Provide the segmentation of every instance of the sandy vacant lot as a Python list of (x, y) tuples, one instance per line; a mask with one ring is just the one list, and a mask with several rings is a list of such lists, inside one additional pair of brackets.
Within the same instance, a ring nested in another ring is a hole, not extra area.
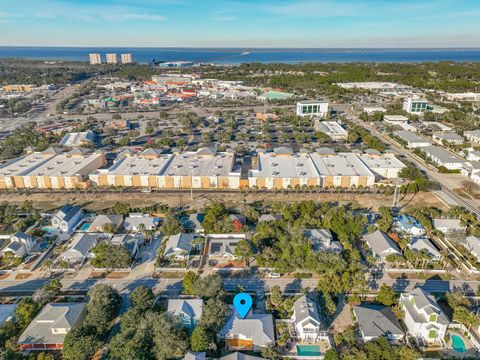
[[(21, 203), (27, 200), (33, 201), (35, 207), (44, 210), (50, 210), (58, 208), (67, 203), (82, 205), (87, 209), (94, 211), (111, 207), (117, 202), (125, 202), (134, 207), (143, 207), (154, 204), (161, 203), (171, 206), (184, 206), (195, 209), (200, 209), (207, 204), (215, 201), (224, 202), (230, 207), (237, 207), (243, 204), (257, 201), (272, 202), (295, 202), (307, 200), (319, 201), (333, 201), (341, 203), (354, 202), (359, 206), (376, 210), (380, 206), (391, 206), (393, 197), (381, 194), (327, 193), (308, 193), (296, 192), (286, 193), (282, 192), (256, 193), (226, 192), (193, 192), (193, 202), (189, 192), (118, 193), (105, 193), (38, 193), (26, 195), (10, 194), (0, 194), (0, 202)], [(409, 194), (399, 199), (398, 205), (403, 207), (408, 206), (434, 206), (445, 209), (446, 205), (432, 193), (419, 193), (414, 195)]]

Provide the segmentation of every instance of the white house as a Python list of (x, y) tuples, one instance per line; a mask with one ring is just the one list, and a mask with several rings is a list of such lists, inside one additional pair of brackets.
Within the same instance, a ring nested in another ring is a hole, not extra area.
[(370, 341), (382, 336), (391, 341), (403, 341), (405, 334), (398, 320), (390, 307), (379, 305), (369, 305), (363, 304), (353, 307), (353, 313), (358, 323), (362, 339), (365, 342)]
[(383, 262), (387, 256), (392, 255), (400, 255), (400, 249), (398, 246), (388, 235), (381, 231), (378, 230), (373, 233), (366, 235), (364, 239), (371, 250), (374, 256), (378, 258)]
[(410, 335), (414, 337), (419, 344), (428, 344), (444, 346), (444, 339), (449, 322), (447, 317), (437, 303), (434, 297), (420, 288), (416, 288), (409, 293), (402, 293), (400, 297), (400, 303), (404, 314), (404, 322)]
[(23, 257), (27, 255), (31, 254), (36, 245), (36, 242), (34, 238), (22, 232), (16, 232), (10, 237), (10, 242), (7, 246), (2, 249), (2, 255), (10, 251), (14, 256), (19, 257)]
[(310, 295), (303, 295), (294, 302), (292, 320), (294, 324), (297, 336), (302, 342), (316, 342), (320, 339), (326, 339), (328, 342), (328, 337), (326, 327), (321, 321), (317, 305)]
[(126, 218), (124, 222), (124, 227), (126, 231), (139, 231), (143, 225), (146, 230), (155, 230), (161, 220), (157, 217), (153, 217), (145, 214), (130, 213)]
[(221, 338), (225, 339), (227, 349), (233, 351), (237, 350), (248, 351), (259, 351), (267, 347), (275, 342), (275, 334), (273, 318), (271, 314), (257, 314), (249, 313), (244, 319), (240, 318), (236, 312), (232, 312), (232, 314), (225, 325), (220, 331), (218, 335)]
[(480, 263), (480, 238), (476, 236), (468, 236), (465, 240), (465, 244), (464, 244), (471, 253)]
[(339, 241), (333, 241), (333, 235), (329, 229), (306, 229), (305, 236), (311, 241), (312, 247), (315, 251), (340, 252), (344, 249)]
[(83, 216), (83, 213), (80, 207), (68, 204), (67, 204), (55, 213), (51, 220), (51, 226), (56, 229), (63, 233), (72, 233), (78, 225)]
[(396, 230), (407, 234), (413, 236), (423, 236), (425, 233), (425, 229), (419, 221), (413, 217), (408, 215), (402, 214), (395, 219), (394, 226)]
[(192, 243), (197, 236), (196, 234), (179, 233), (174, 235), (169, 236), (165, 247), (164, 254), (165, 257), (173, 257), (179, 260), (182, 260), (186, 259), (194, 247)]
[(464, 233), (467, 227), (463, 225), (459, 219), (454, 219), (436, 218), (438, 219), (433, 219), (433, 227), (444, 234), (452, 233), (456, 233), (460, 232)]
[(98, 239), (96, 236), (84, 233), (80, 234), (76, 234), (75, 238), (67, 249), (60, 256), (61, 259), (70, 263), (81, 263), (90, 257), (90, 250), (98, 244)]
[(235, 250), (237, 245), (241, 240), (246, 239), (246, 234), (208, 234), (207, 236), (208, 252), (209, 260), (227, 261), (236, 260)]

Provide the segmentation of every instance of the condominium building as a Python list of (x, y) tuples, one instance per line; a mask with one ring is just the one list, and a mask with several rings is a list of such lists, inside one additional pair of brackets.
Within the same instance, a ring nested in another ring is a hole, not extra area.
[(302, 187), (313, 187), (317, 186), (328, 187), (341, 187), (348, 188), (354, 186), (372, 186), (375, 182), (375, 176), (359, 158), (355, 154), (349, 153), (304, 153), (293, 154), (289, 148), (278, 148), (276, 152), (260, 154), (255, 158), (252, 159), (252, 168), (249, 172), (248, 179), (248, 186), (253, 187), (271, 189), (282, 189)]
[(121, 54), (121, 60), (122, 64), (131, 64), (132, 62), (132, 55), (129, 53), (125, 53), (127, 54)]
[(90, 53), (89, 56), (89, 61), (91, 65), (98, 65), (102, 63), (101, 59), (101, 55), (98, 53)]
[(399, 131), (395, 131), (393, 134), (400, 139), (405, 142), (408, 148), (418, 148), (427, 147), (431, 145), (430, 141), (427, 139), (418, 135), (411, 131), (407, 130), (403, 130)]
[(442, 166), (449, 170), (461, 170), (463, 166), (467, 161), (463, 158), (441, 147), (431, 145), (433, 146), (424, 147), (421, 149), (425, 156), (433, 162), (436, 166), (440, 167)]
[(106, 56), (107, 64), (117, 64), (118, 62), (118, 57), (116, 53), (107, 53)]
[(297, 103), (297, 107), (296, 114), (298, 116), (312, 116), (319, 117), (323, 118), (327, 116), (328, 112), (328, 103), (321, 101), (302, 101)]
[(461, 145), (465, 142), (465, 139), (461, 136), (455, 133), (434, 133), (432, 137), (435, 143), (442, 145), (444, 144)]
[(187, 189), (191, 188), (202, 189), (220, 188), (224, 189), (228, 188), (235, 189), (240, 187), (240, 172), (233, 171), (234, 157), (232, 153), (221, 153), (209, 148), (203, 148), (195, 152), (188, 152), (176, 155), (167, 155), (153, 149), (148, 149), (137, 155), (127, 153), (120, 156), (109, 169), (101, 169), (89, 175), (91, 180), (96, 186), (139, 187), (165, 189)]
[(11, 160), (0, 167), (0, 189), (21, 189), (26, 188), (49, 189), (71, 189), (84, 188), (88, 187), (88, 175), (105, 164), (105, 159), (103, 153), (89, 153), (83, 149), (78, 148), (74, 149), (69, 152), (62, 152), (54, 147), (41, 152), (36, 152)]
[(403, 109), (405, 111), (411, 114), (420, 114), (428, 110), (428, 108), (429, 104), (427, 100), (413, 97), (409, 97), (404, 100)]

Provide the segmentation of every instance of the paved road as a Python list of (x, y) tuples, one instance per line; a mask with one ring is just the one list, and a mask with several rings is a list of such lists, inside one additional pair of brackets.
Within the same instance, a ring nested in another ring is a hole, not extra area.
[[(128, 293), (139, 286), (146, 286), (152, 288), (156, 292), (165, 291), (172, 294), (179, 293), (182, 289), (182, 279), (172, 279), (145, 277), (145, 278), (133, 280), (115, 279), (90, 279), (78, 281), (79, 280), (61, 280), (64, 291), (72, 291), (85, 292), (95, 285), (102, 283), (108, 284), (115, 288), (122, 293)], [(316, 287), (318, 280), (314, 279), (303, 279), (303, 280), (291, 278), (268, 279), (256, 278), (225, 278), (223, 281), (225, 290), (234, 291), (240, 287), (245, 290), (261, 293), (268, 291), (272, 286), (279, 285), (284, 292), (297, 292), (304, 288), (308, 288), (312, 289)], [(473, 281), (453, 280), (449, 281), (439, 280), (396, 280), (382, 279), (374, 286), (374, 290), (384, 283), (395, 288), (399, 292), (409, 291), (418, 286), (430, 292), (463, 291), (470, 294), (475, 293), (480, 283), (480, 281)], [(9, 294), (13, 293), (29, 295), (49, 281), (49, 279), (38, 279), (36, 280), (2, 280), (0, 283), (0, 294)]]

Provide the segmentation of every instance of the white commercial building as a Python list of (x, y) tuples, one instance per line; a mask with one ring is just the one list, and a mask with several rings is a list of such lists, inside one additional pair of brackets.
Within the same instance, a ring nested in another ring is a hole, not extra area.
[(465, 139), (461, 136), (455, 133), (436, 133), (432, 135), (434, 142), (441, 145), (446, 144), (458, 145), (462, 145), (465, 141)]
[(406, 166), (393, 155), (386, 154), (384, 155), (372, 155), (364, 154), (359, 156), (360, 159), (372, 172), (380, 177), (388, 179), (394, 179), (399, 177), (399, 172)]
[(297, 108), (296, 112), (297, 116), (303, 116), (320, 117), (325, 118), (328, 113), (328, 103), (321, 101), (302, 101), (297, 103)]
[(480, 93), (467, 92), (465, 93), (447, 93), (446, 96), (448, 100), (455, 101), (472, 101), (472, 102), (476, 101), (480, 101)]
[(413, 97), (409, 97), (404, 100), (403, 109), (405, 111), (411, 114), (420, 114), (428, 110), (428, 108), (429, 104), (427, 100)]
[(364, 106), (363, 111), (369, 115), (376, 113), (385, 113), (387, 110), (385, 108), (381, 107), (368, 106), (370, 107), (365, 107)]
[(480, 143), (480, 130), (474, 130), (470, 131), (465, 131), (464, 134), (465, 138), (471, 141), (478, 143)]
[(423, 147), (422, 151), (428, 159), (432, 161), (438, 167), (442, 166), (449, 170), (461, 170), (463, 166), (467, 161), (459, 156), (452, 153), (441, 147), (437, 146), (429, 146), (427, 147)]
[(404, 123), (408, 123), (408, 118), (402, 115), (384, 115), (384, 122), (385, 122), (392, 125), (397, 125)]
[(420, 148), (429, 147), (431, 144), (429, 140), (425, 138), (420, 136), (413, 132), (408, 130), (402, 130), (398, 131), (395, 131), (393, 134), (397, 137), (406, 142), (408, 148)]
[(340, 140), (347, 140), (348, 136), (348, 133), (338, 122), (334, 121), (324, 121), (316, 120), (315, 123), (315, 130), (324, 133), (332, 139), (337, 141)]

